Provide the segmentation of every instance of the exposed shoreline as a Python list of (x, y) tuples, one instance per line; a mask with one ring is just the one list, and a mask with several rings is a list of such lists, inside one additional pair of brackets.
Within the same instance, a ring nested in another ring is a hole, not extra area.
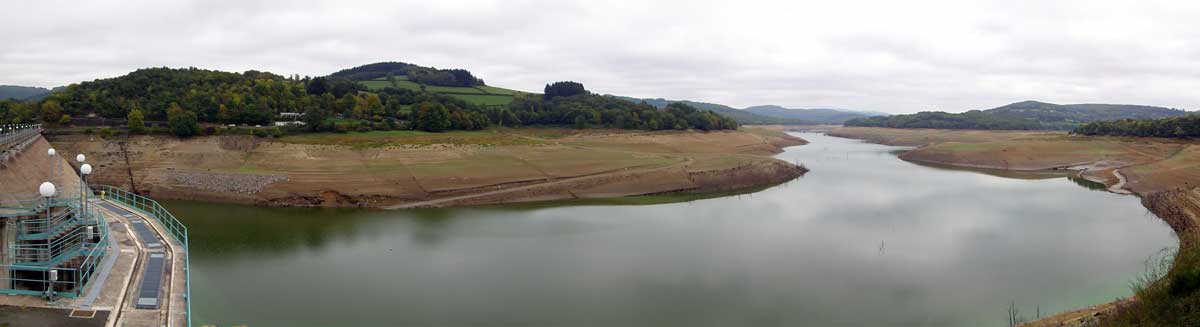
[[(599, 130), (496, 130), (485, 142), (506, 142), (511, 144), (465, 144), (452, 133), (434, 135), (451, 140), (443, 143), (373, 147), (297, 143), (243, 136), (214, 136), (184, 140), (155, 136), (140, 136), (107, 140), (86, 135), (51, 136), (55, 145), (68, 151), (87, 153), (100, 169), (92, 179), (95, 184), (111, 184), (158, 198), (291, 207), (352, 207), (390, 209), (476, 205), (622, 197), (644, 195), (714, 193), (776, 185), (802, 176), (808, 169), (769, 157), (782, 152), (784, 147), (806, 144), (805, 140), (773, 131), (751, 129), (747, 131), (702, 132), (651, 132)], [(544, 137), (551, 132), (567, 134)]]
[[(971, 154), (938, 152), (930, 146), (953, 142), (953, 136), (939, 137), (901, 139), (883, 134), (896, 132), (890, 129), (844, 128), (830, 131), (828, 135), (856, 139), (879, 144), (898, 146), (913, 146), (914, 148), (898, 155), (903, 160), (915, 163), (971, 169), (1028, 172), (1050, 171), (1071, 174), (1104, 184), (1109, 192), (1138, 196), (1143, 206), (1169, 225), (1176, 234), (1181, 243), (1189, 243), (1200, 232), (1197, 228), (1200, 217), (1200, 195), (1187, 181), (1177, 180), (1172, 183), (1149, 177), (1147, 182), (1138, 180), (1142, 175), (1126, 176), (1121, 170), (1156, 164), (1172, 159), (1185, 150), (1186, 146), (1170, 156), (1144, 162), (1122, 162), (1109, 156), (1099, 156), (1085, 161), (1051, 161), (1041, 165), (1029, 163), (1043, 163), (1030, 160), (1014, 166), (1007, 159), (987, 163), (979, 158), (985, 153)], [(1129, 306), (1138, 300), (1131, 296), (1122, 299), (1056, 314), (1023, 324), (1021, 326), (1090, 326), (1101, 321), (1123, 307)], [(1146, 182), (1147, 186), (1131, 189), (1126, 185), (1138, 182)], [(939, 133), (972, 133), (967, 131), (928, 130)], [(989, 155), (1001, 150), (989, 150)], [(1128, 142), (1140, 142), (1145, 140), (1132, 140)]]

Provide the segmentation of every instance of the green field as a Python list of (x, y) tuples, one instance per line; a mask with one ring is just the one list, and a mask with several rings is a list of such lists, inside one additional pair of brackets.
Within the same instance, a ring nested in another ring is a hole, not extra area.
[(450, 94), (450, 95), (468, 102), (479, 105), (509, 105), (513, 100), (513, 96), (493, 95), (472, 95)]
[[(518, 91), (490, 86), (468, 87), (452, 87), (428, 85), (424, 85), (414, 82), (408, 80), (406, 76), (396, 76), (397, 82), (394, 86), (404, 89), (418, 91), (422, 90), (423, 85), (425, 91), (452, 96), (477, 105), (506, 105), (512, 102), (512, 96), (520, 92)], [(358, 82), (374, 92), (394, 85), (385, 78), (380, 78), (374, 80)]]

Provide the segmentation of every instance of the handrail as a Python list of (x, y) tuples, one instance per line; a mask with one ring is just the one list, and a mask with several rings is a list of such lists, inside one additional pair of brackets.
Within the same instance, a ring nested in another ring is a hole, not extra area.
[(33, 125), (31, 126), (22, 126), (18, 130), (16, 126), (0, 126), (0, 164), (6, 164), (10, 158), (22, 152), (30, 146), (36, 140), (36, 136), (41, 134), (42, 130), (39, 125)]
[[(75, 224), (65, 224), (44, 226), (48, 231), (41, 232), (36, 229), (30, 230), (23, 227), (19, 235), (25, 235), (31, 231), (37, 233), (46, 233), (45, 238), (47, 242), (43, 244), (18, 244), (11, 246), (14, 252), (14, 259), (22, 263), (35, 263), (50, 265), (59, 263), (65, 254), (73, 251), (87, 243), (88, 235), (85, 224), (77, 224), (84, 221), (80, 216), (95, 216), (95, 211), (91, 208), (76, 211), (74, 208), (68, 207), (64, 212), (64, 216), (77, 212), (82, 212), (77, 215), (71, 215)], [(99, 235), (102, 239), (98, 244), (107, 239), (107, 224), (96, 223), (97, 230), (93, 230), (93, 236)], [(64, 231), (68, 232), (51, 240), (49, 234)], [(94, 252), (94, 248), (89, 253)]]
[[(108, 226), (97, 216), (94, 207), (80, 205), (78, 199), (55, 199), (42, 201), (36, 211), (44, 212), (47, 207), (61, 204), (61, 210), (50, 218), (22, 219), (18, 226), (18, 237), (33, 235), (40, 237), (22, 239), (26, 241), (35, 241), (41, 239), (46, 243), (32, 243), (24, 242), (12, 245), (8, 251), (15, 262), (7, 269), (34, 270), (48, 270), (53, 269), (74, 276), (73, 280), (52, 282), (56, 285), (66, 285), (70, 291), (54, 291), (57, 296), (77, 297), (82, 293), (84, 286), (90, 283), (98, 262), (106, 256), (109, 243)], [(35, 291), (4, 288), (0, 292), (10, 294), (18, 294), (41, 295)], [(8, 278), (10, 285), (13, 281), (46, 283), (47, 288), (51, 282), (46, 280)], [(61, 263), (78, 258), (83, 258), (75, 267), (58, 267)], [(91, 236), (99, 237), (93, 244), (88, 237), (86, 226), (95, 227)], [(60, 235), (54, 234), (66, 231)]]
[(9, 132), (0, 133), (0, 145), (7, 147), (15, 143), (18, 143), (24, 139), (41, 133), (42, 129), (38, 126), (29, 126), (31, 127), (26, 127)]
[(65, 209), (54, 215), (50, 218), (28, 219), (19, 220), (19, 231), (23, 234), (27, 234), (48, 233), (55, 229), (64, 228), (72, 226), (76, 226), (79, 224), (67, 225), (66, 222), (81, 222), (80, 216), (74, 207), (66, 205)]
[(90, 185), (93, 190), (102, 192), (106, 199), (124, 204), (156, 220), (164, 226), (172, 237), (182, 245), (185, 253), (184, 258), (186, 317), (188, 327), (192, 325), (190, 282), (190, 259), (187, 227), (158, 202), (146, 197), (109, 185)]

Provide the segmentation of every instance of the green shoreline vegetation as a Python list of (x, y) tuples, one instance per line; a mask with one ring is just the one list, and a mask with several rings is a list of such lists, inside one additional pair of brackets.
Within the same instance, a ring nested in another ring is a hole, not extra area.
[[(237, 73), (198, 69), (146, 68), (118, 77), (74, 84), (36, 101), (0, 100), (0, 121), (7, 123), (42, 122), (59, 129), (74, 125), (120, 127), (139, 120), (152, 125), (127, 128), (132, 133), (168, 133), (181, 137), (231, 132), (267, 136), (321, 132), (416, 130), (434, 132), (457, 130), (472, 131), (494, 126), (510, 127), (545, 126), (655, 130), (734, 130), (739, 124), (731, 118), (683, 104), (675, 104), (662, 109), (649, 105), (591, 93), (578, 83), (566, 81), (547, 84), (543, 94), (532, 94), (488, 86), (465, 69), (446, 70), (392, 62), (360, 66), (322, 77), (285, 76), (256, 71)], [(274, 127), (276, 121), (297, 120), (304, 123)], [(285, 113), (297, 114), (289, 117), (280, 117)], [(114, 134), (103, 130), (102, 135)]]
[(1024, 101), (986, 110), (972, 110), (961, 113), (951, 113), (936, 111), (928, 111), (910, 114), (856, 118), (845, 121), (845, 126), (864, 127), (913, 128), (992, 130), (1071, 130), (1082, 124), (1098, 121), (1125, 119), (1152, 119), (1185, 116), (1188, 112), (1177, 109), (1137, 105), (1092, 104), (1076, 104), (1062, 105), (1033, 101)]

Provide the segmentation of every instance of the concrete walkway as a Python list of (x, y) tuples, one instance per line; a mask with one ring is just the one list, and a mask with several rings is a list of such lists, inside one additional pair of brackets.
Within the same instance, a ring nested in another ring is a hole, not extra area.
[[(128, 236), (130, 245), (136, 249), (136, 264), (132, 267), (133, 273), (120, 292), (122, 299), (116, 309), (112, 326), (163, 326), (172, 327), (187, 326), (186, 283), (184, 272), (184, 259), (186, 255), (182, 245), (172, 237), (158, 221), (146, 216), (140, 212), (116, 202), (104, 201), (104, 205), (99, 207), (108, 213), (109, 219), (120, 222), (124, 228), (123, 232)], [(137, 307), (138, 288), (144, 277), (145, 265), (151, 255), (165, 254), (168, 267), (164, 271), (162, 288), (159, 294), (161, 305), (156, 309), (142, 309)], [(152, 227), (158, 239), (164, 242), (162, 247), (146, 247), (147, 243), (159, 242), (156, 240), (142, 240), (129, 226), (132, 221), (139, 221)]]

